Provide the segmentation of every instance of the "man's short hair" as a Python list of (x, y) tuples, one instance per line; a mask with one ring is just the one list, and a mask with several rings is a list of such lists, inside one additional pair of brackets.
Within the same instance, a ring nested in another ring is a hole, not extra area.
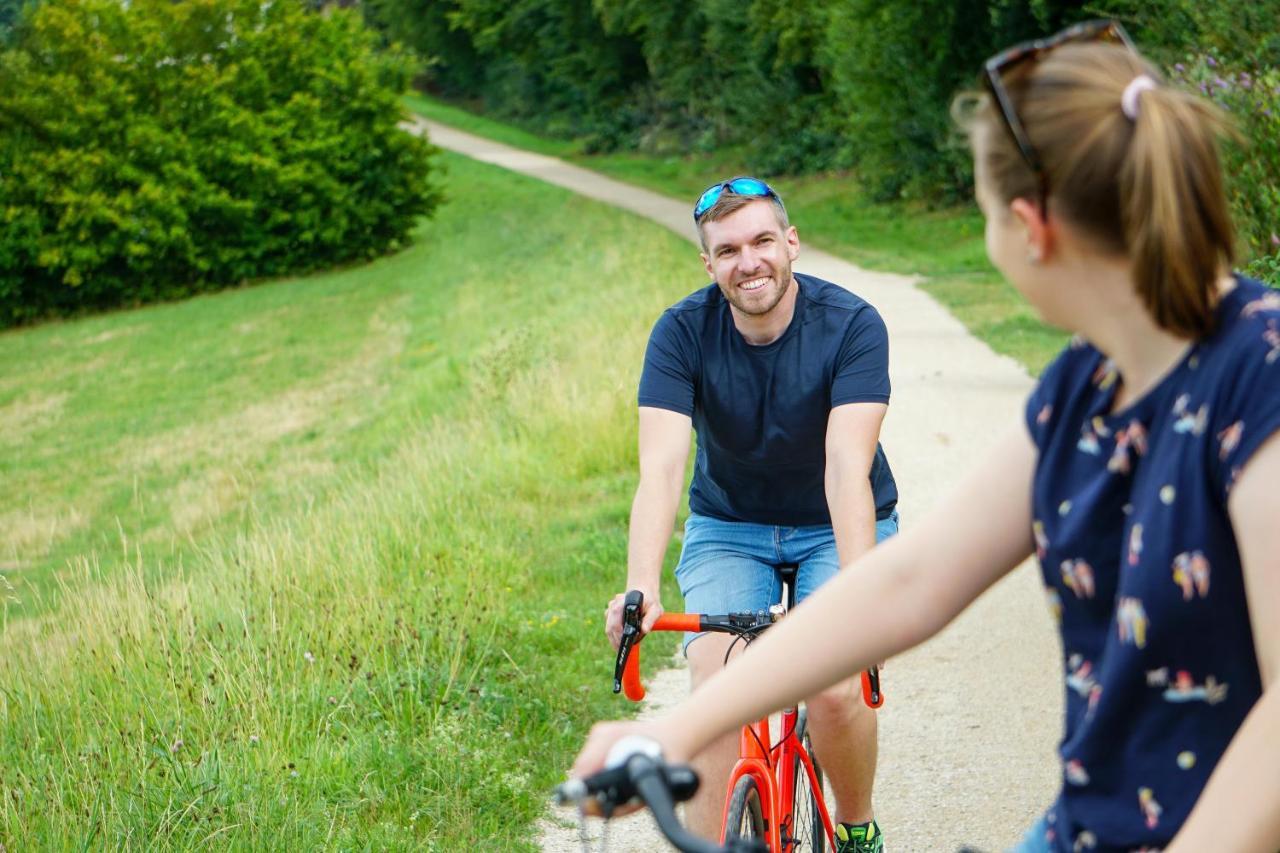
[(712, 206), (704, 212), (697, 222), (697, 230), (703, 252), (708, 252), (704, 229), (705, 224), (723, 219), (754, 202), (766, 201), (772, 206), (777, 220), (783, 233), (790, 227), (788, 214), (781, 199), (776, 193), (768, 196), (737, 194), (726, 188)]

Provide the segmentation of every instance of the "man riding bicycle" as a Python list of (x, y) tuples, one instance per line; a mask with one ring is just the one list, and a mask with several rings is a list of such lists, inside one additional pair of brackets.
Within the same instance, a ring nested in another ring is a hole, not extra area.
[[(648, 630), (662, 613), (658, 590), (663, 559), (678, 509), (692, 427), (698, 439), (688, 518), (676, 577), (689, 612), (716, 613), (765, 609), (779, 598), (778, 564), (798, 563), (797, 600), (803, 600), (847, 563), (897, 531), (897, 490), (878, 438), (890, 393), (887, 332), (875, 308), (840, 286), (791, 270), (801, 245), (779, 196), (763, 180), (739, 178), (714, 185), (702, 194), (694, 210), (704, 266), (714, 281), (668, 309), (654, 325), (638, 390), (640, 479), (631, 514), (626, 588), (644, 592), (644, 630)], [(884, 846), (871, 806), (876, 757), (876, 722), (851, 680), (807, 700), (813, 743), (835, 795), (839, 852), (878, 853)], [(724, 782), (737, 755), (736, 739), (728, 736), (702, 753), (696, 766), (705, 783), (688, 810), (689, 827), (706, 837), (718, 835)], [(684, 643), (694, 688), (723, 668), (731, 640), (727, 635), (688, 635)], [(606, 609), (606, 632), (616, 648), (622, 631), (622, 593)]]

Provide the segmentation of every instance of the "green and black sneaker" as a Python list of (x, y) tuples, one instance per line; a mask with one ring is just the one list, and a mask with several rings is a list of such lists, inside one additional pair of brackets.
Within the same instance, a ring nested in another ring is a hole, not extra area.
[(884, 853), (883, 833), (874, 819), (867, 823), (855, 825), (840, 823), (835, 826), (836, 853)]

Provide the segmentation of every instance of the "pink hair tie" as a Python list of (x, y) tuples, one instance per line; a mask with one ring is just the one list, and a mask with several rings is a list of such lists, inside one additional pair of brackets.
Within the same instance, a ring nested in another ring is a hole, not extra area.
[(1131, 121), (1136, 121), (1139, 110), (1139, 97), (1143, 91), (1156, 88), (1157, 84), (1153, 78), (1146, 74), (1140, 74), (1131, 80), (1122, 92), (1121, 103), (1122, 112)]

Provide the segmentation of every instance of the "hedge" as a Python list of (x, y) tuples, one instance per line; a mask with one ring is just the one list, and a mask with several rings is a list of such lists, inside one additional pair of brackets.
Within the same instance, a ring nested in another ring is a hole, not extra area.
[(297, 0), (130, 0), (46, 0), (19, 20), (0, 66), (0, 326), (52, 315), (169, 299), (262, 277), (318, 268), (390, 251), (439, 203), (430, 145), (398, 128), (403, 115), (398, 96), (407, 88), (414, 65), (403, 54), (381, 51), (356, 12), (316, 13)]

